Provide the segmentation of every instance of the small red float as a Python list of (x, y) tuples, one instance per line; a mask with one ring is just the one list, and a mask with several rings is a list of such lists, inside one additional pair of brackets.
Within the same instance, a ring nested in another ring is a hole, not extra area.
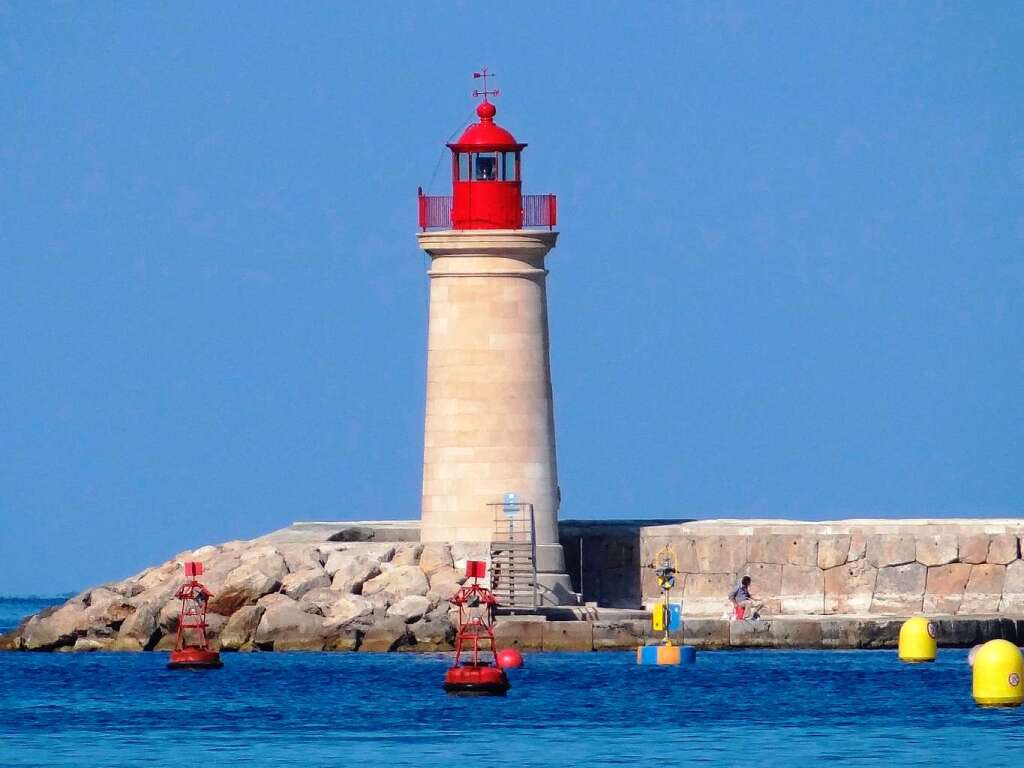
[[(207, 605), (212, 595), (206, 587), (195, 579), (203, 573), (203, 565), (198, 562), (185, 562), (184, 567), (187, 582), (176, 591), (175, 598), (181, 600), (181, 605), (175, 647), (170, 654), (168, 669), (204, 669), (219, 668), (223, 666), (218, 652), (210, 650), (206, 630), (207, 626), (206, 619)], [(186, 643), (186, 630), (194, 630), (195, 643)]]
[(506, 648), (499, 651), (496, 658), (497, 665), (504, 669), (517, 669), (523, 667), (524, 661), (522, 654), (516, 648)]
[[(495, 608), (499, 604), (492, 592), (479, 584), (478, 579), (484, 577), (486, 564), (479, 561), (468, 561), (465, 573), (471, 581), (461, 587), (449, 601), (459, 609), (459, 629), (456, 639), (454, 664), (445, 674), (444, 689), (450, 693), (485, 695), (505, 695), (510, 687), (506, 674), (497, 662), (493, 629)], [(466, 643), (471, 643), (470, 659), (462, 659)], [(483, 653), (494, 657), (493, 661), (483, 658)]]

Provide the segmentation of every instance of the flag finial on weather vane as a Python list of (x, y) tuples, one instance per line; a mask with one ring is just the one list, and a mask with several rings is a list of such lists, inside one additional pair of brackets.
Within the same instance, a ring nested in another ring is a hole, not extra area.
[(499, 89), (488, 90), (487, 85), (487, 78), (497, 76), (493, 73), (489, 72), (487, 67), (482, 67), (480, 71), (473, 74), (474, 79), (483, 78), (483, 90), (474, 90), (472, 94), (475, 97), (483, 97), (483, 102), (488, 103), (488, 96), (499, 96)]

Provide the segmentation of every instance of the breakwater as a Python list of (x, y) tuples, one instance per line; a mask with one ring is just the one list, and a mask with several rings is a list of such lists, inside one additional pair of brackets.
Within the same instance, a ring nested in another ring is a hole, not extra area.
[[(847, 522), (721, 521), (565, 521), (559, 531), (574, 589), (581, 594), (580, 605), (501, 619), (497, 631), (500, 643), (538, 650), (594, 650), (628, 648), (654, 639), (644, 607), (659, 597), (652, 570), (659, 552), (670, 551), (680, 572), (675, 598), (683, 600), (685, 624), (677, 639), (699, 647), (873, 648), (894, 646), (902, 619), (923, 612), (936, 619), (941, 644), (964, 646), (996, 637), (1024, 641), (1024, 565), (1020, 557), (1024, 524), (1018, 520), (852, 521)], [(0, 650), (85, 651), (110, 650), (166, 650), (173, 644), (179, 605), (173, 598), (186, 559), (204, 562), (204, 581), (213, 593), (208, 617), (213, 645), (223, 650), (439, 651), (451, 648), (454, 633), (447, 598), (462, 584), (465, 560), (486, 558), (487, 544), (420, 544), (416, 522), (365, 523), (299, 523), (256, 539), (199, 547), (123, 579), (88, 589), (27, 618), (0, 638)], [(766, 603), (765, 621), (729, 622), (727, 592), (742, 575), (752, 575), (754, 595)]]

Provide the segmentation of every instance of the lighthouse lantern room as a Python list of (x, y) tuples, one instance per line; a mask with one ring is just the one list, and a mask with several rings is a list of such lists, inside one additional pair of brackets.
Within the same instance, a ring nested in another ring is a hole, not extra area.
[(516, 141), (514, 136), (495, 122), (496, 107), (488, 98), (499, 94), (498, 90), (487, 90), (487, 78), (494, 76), (484, 68), (473, 76), (484, 79), (484, 88), (473, 92), (474, 97), (483, 97), (475, 110), (480, 122), (469, 125), (457, 141), (447, 144), (452, 153), (452, 193), (450, 197), (419, 195), (419, 222), (421, 229), (490, 230), (501, 229), (517, 230), (526, 227), (542, 227), (553, 229), (556, 223), (556, 203), (554, 195), (523, 195), (521, 182), (522, 152), (527, 145)]

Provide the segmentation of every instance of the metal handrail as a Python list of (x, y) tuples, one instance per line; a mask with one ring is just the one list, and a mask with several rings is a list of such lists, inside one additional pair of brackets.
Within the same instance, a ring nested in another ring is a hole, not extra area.
[[(532, 607), (536, 609), (539, 603), (536, 562), (537, 558), (537, 549), (535, 531), (535, 514), (533, 504), (526, 502), (504, 502), (488, 503), (494, 510), (495, 529), (492, 544), (529, 544), (530, 548)], [(496, 572), (492, 564), (492, 576), (496, 576)], [(511, 549), (509, 555), (511, 566)]]
[[(551, 194), (521, 196), (522, 228), (544, 228), (553, 229), (557, 224), (557, 204), (556, 195)], [(452, 196), (432, 196), (420, 194), (418, 198), (418, 224), (422, 231), (433, 229), (452, 229)]]

